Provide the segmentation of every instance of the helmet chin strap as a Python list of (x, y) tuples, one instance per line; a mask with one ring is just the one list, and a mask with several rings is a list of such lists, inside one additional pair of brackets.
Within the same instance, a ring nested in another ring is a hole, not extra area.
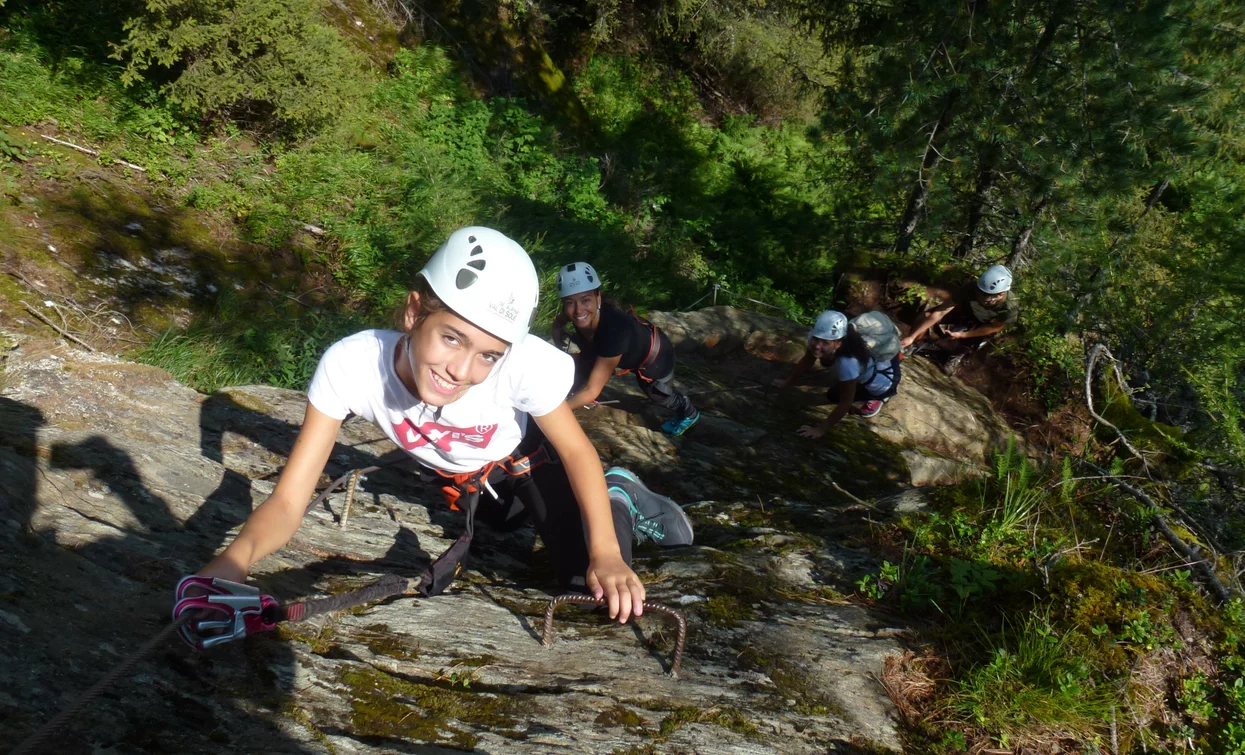
[(415, 386), (414, 396), (422, 401), (422, 399), (419, 395), (416, 377), (416, 365), (413, 356), (412, 336), (408, 333), (406, 336), (406, 345), (405, 349), (412, 382)]

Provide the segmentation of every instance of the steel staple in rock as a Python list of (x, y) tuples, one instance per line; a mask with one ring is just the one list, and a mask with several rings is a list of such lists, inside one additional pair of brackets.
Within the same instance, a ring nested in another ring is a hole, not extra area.
[[(677, 627), (676, 646), (669, 673), (671, 677), (677, 679), (684, 652), (687, 624), (685, 615), (681, 611), (662, 605), (646, 601), (642, 604), (644, 610), (662, 614), (674, 621)], [(568, 603), (589, 606), (602, 606), (606, 604), (606, 599), (580, 594), (564, 594), (551, 599), (545, 611), (542, 645), (546, 647), (551, 646), (553, 640), (554, 614), (558, 606)]]

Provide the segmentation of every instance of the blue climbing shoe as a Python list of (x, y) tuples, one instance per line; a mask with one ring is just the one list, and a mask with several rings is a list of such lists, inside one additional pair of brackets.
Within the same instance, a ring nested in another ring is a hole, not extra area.
[(632, 472), (620, 467), (613, 467), (606, 472), (605, 476), (611, 501), (617, 501), (626, 505), (631, 516), (634, 537), (640, 542), (648, 540), (662, 546), (679, 546), (693, 544), (693, 530), (691, 522), (680, 506), (670, 499), (652, 492)]
[(677, 418), (672, 418), (663, 423), (662, 430), (666, 433), (673, 436), (681, 436), (700, 419), (700, 413), (698, 410), (693, 416), (681, 419)]

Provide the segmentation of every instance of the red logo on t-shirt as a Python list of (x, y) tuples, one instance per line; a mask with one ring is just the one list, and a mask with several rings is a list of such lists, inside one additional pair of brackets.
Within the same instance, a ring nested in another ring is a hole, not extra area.
[(425, 422), (417, 428), (405, 417), (401, 423), (392, 425), (401, 445), (409, 451), (431, 444), (444, 451), (449, 451), (451, 443), (461, 443), (478, 448), (483, 448), (489, 445), (498, 425), (478, 425), (472, 428), (460, 428), (432, 422)]

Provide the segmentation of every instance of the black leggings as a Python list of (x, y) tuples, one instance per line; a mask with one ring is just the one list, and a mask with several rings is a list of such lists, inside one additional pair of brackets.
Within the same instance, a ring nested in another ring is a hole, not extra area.
[[(658, 329), (658, 354), (653, 364), (641, 371), (635, 371), (638, 386), (650, 401), (671, 411), (681, 420), (695, 415), (697, 411), (689, 397), (674, 388), (673, 383), (675, 364), (675, 354), (673, 346), (666, 335)], [(586, 383), (596, 362), (596, 355), (590, 352), (582, 352), (576, 362), (575, 386), (579, 387)]]
[[(477, 520), (504, 531), (517, 527), (530, 517), (548, 552), (560, 584), (564, 588), (582, 589), (589, 561), (586, 534), (580, 510), (565, 470), (550, 446), (549, 452), (552, 459), (533, 469), (529, 474), (517, 477), (508, 475), (504, 470), (495, 467), (489, 477), (489, 484), (497, 494), (497, 500), (486, 490), (481, 492)], [(632, 553), (632, 522), (628, 507), (611, 501), (614, 528), (624, 563), (630, 564)], [(533, 419), (529, 417), (527, 431), (516, 452), (519, 457), (532, 453), (546, 440)]]

